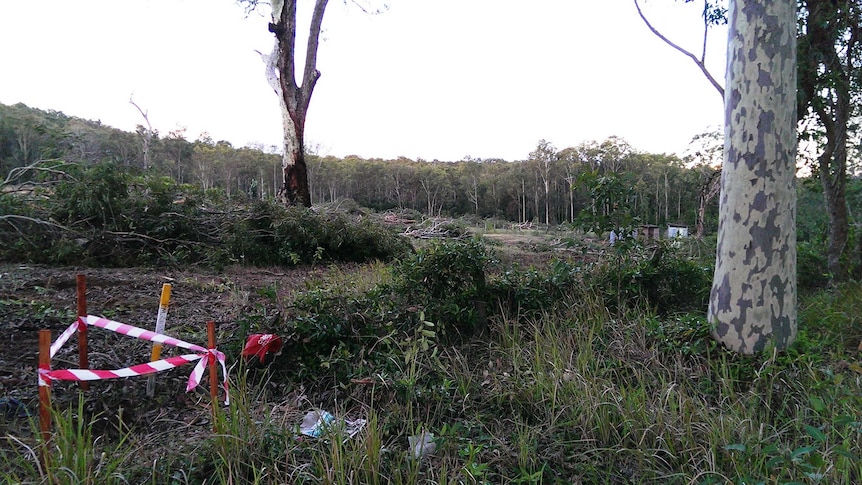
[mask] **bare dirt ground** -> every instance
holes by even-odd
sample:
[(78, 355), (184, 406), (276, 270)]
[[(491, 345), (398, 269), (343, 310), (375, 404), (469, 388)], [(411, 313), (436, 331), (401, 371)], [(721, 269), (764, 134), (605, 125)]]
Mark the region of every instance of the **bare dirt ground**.
[[(283, 298), (325, 274), (326, 268), (274, 269), (231, 268), (221, 272), (202, 270), (164, 270), (139, 268), (87, 269), (16, 265), (0, 265), (0, 404), (0, 436), (28, 437), (32, 435), (27, 415), (36, 416), (38, 408), (37, 370), (39, 330), (50, 329), (54, 341), (76, 318), (76, 275), (86, 275), (87, 313), (148, 329), (154, 329), (162, 284), (171, 283), (172, 292), (165, 333), (191, 343), (206, 345), (206, 321), (216, 321), (219, 349), (238, 354), (241, 347), (237, 321), (245, 310), (273, 304), (273, 291)], [(90, 390), (83, 393), (86, 412), (95, 420), (94, 429), (116, 429), (118, 425), (145, 430), (156, 427), (176, 427), (209, 429), (209, 400), (205, 386), (187, 395), (185, 385), (194, 363), (157, 374), (155, 397), (146, 397), (146, 377), (93, 381)], [(111, 370), (150, 361), (151, 343), (89, 326), (89, 368)], [(77, 383), (54, 381), (52, 399), (58, 408), (78, 403)], [(52, 368), (78, 368), (77, 337), (73, 336), (52, 360)], [(185, 349), (164, 348), (163, 356), (189, 353)], [(236, 360), (238, 355), (229, 355), (228, 360)]]

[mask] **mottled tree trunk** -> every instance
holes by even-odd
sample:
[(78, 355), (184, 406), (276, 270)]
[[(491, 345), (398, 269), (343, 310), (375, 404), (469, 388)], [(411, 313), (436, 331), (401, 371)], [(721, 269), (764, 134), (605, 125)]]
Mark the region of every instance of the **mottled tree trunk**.
[(796, 0), (757, 1), (753, 0), (731, 0), (730, 7), (725, 112), (725, 158), (722, 173), (716, 265), (709, 305), (708, 318), (715, 338), (733, 351), (749, 354), (759, 352), (772, 343), (778, 348), (784, 348), (794, 341), (796, 333), (796, 236), (795, 217), (796, 203), (795, 180), (796, 134)]

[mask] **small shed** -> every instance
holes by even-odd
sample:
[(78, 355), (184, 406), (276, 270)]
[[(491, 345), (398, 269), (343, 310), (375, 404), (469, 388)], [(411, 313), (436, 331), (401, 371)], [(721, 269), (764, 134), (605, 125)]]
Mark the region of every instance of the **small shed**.
[(685, 225), (673, 224), (669, 224), (667, 230), (667, 238), (684, 238), (688, 237), (688, 227)]
[(639, 237), (645, 241), (655, 240), (659, 240), (659, 226), (655, 225), (648, 224), (644, 224), (639, 226), (639, 232), (638, 230)]

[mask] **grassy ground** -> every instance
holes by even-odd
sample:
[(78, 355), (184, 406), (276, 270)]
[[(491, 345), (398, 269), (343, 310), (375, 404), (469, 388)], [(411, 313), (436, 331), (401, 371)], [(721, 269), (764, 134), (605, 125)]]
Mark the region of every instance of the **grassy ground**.
[[(96, 432), (73, 406), (57, 413), (54, 440), (45, 450), (30, 436), (6, 436), (0, 476), (10, 483), (323, 483), (327, 484), (562, 483), (606, 484), (813, 483), (860, 483), (862, 477), (862, 371), (856, 346), (862, 336), (862, 286), (854, 283), (804, 296), (800, 302), (800, 338), (789, 351), (742, 357), (720, 349), (710, 338), (702, 311), (665, 311), (637, 296), (629, 271), (645, 272), (638, 252), (600, 261), (592, 256), (598, 245), (569, 253), (564, 239), (544, 239), (536, 251), (556, 254), (561, 262), (520, 267), (509, 262), (489, 265), (482, 287), (490, 307), (481, 311), (463, 302), (475, 297), (476, 281), (441, 289), (437, 295), (411, 293), (410, 285), (433, 287), (433, 275), (423, 274), (422, 260), (397, 270), (379, 265), (330, 272), (289, 302), (273, 287), (258, 289), (271, 303), (247, 311), (243, 330), (252, 332), (275, 311), (283, 314), (281, 332), (299, 334), (269, 368), (247, 368), (238, 361), (232, 369), (231, 405), (220, 408), (213, 433), (164, 428), (158, 433), (142, 433), (140, 429)], [(297, 429), (305, 413), (322, 408), (336, 417), (320, 438), (303, 437)], [(467, 271), (476, 254), (446, 247), (436, 254)], [(359, 433), (348, 437), (342, 422), (360, 419), (367, 421)], [(326, 347), (329, 354), (310, 358), (303, 351)], [(47, 449), (49, 464), (44, 468), (35, 457)], [(426, 447), (411, 446), (411, 438), (428, 438)], [(467, 332), (462, 325), (467, 321), (483, 323)], [(690, 261), (696, 247), (677, 258)], [(460, 303), (452, 308), (433, 298)], [(592, 284), (615, 281), (611, 288)], [(436, 253), (419, 253), (429, 261)]]

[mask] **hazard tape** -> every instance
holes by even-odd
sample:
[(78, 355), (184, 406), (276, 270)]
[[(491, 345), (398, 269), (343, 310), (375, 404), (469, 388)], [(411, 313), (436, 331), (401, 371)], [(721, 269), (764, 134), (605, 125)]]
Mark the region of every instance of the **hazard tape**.
[(209, 349), (162, 334), (96, 316), (82, 316), (65, 330), (51, 346), (50, 354), (52, 358), (67, 340), (78, 330), (80, 325), (91, 325), (132, 337), (191, 350), (199, 353), (176, 356), (115, 370), (68, 369), (56, 370), (40, 368), (38, 374), (40, 386), (49, 386), (51, 380), (85, 381), (140, 376), (158, 372), (196, 361), (198, 362), (188, 379), (186, 391), (190, 391), (199, 385), (205, 369), (211, 360), (219, 363), (222, 369), (224, 390), (226, 395), (225, 404), (229, 404), (227, 372), (224, 353), (214, 349)]

